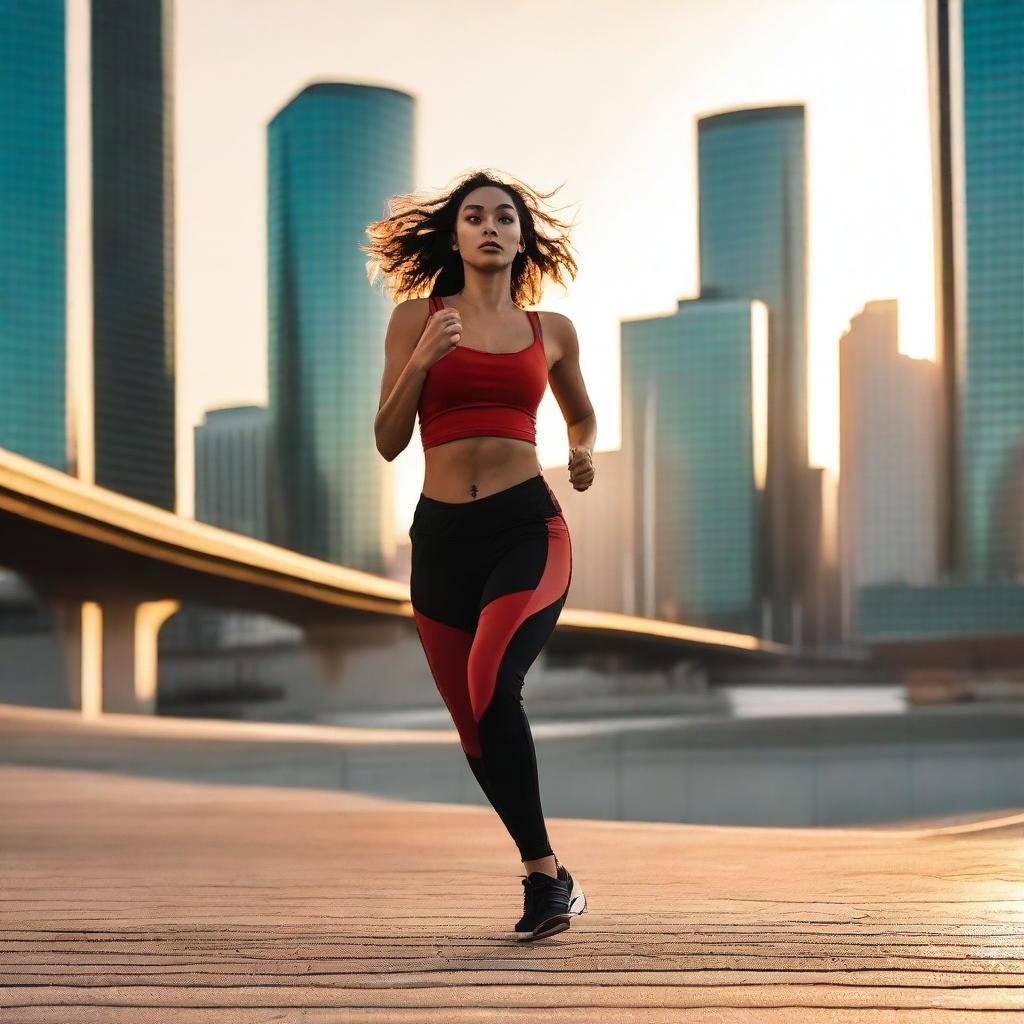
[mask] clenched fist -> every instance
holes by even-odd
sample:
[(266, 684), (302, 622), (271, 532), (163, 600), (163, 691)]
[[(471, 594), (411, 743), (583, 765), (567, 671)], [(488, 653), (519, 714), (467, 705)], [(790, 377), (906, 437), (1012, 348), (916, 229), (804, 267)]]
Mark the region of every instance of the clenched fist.
[(580, 491), (588, 489), (594, 480), (594, 470), (591, 449), (582, 446), (570, 448), (568, 467), (570, 475), (570, 481), (575, 490)]

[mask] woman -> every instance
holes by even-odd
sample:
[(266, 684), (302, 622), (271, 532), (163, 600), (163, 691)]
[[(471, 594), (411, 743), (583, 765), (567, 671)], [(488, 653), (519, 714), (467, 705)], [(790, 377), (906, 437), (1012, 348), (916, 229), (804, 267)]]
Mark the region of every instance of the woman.
[[(528, 941), (562, 932), (587, 905), (581, 888), (555, 856), (546, 834), (532, 734), (521, 701), (525, 674), (553, 630), (567, 596), (571, 574), (571, 542), (561, 508), (544, 478), (536, 454), (536, 409), (549, 382), (568, 425), (570, 481), (578, 492), (592, 485), (596, 420), (579, 369), (577, 336), (570, 320), (560, 314), (528, 312), (521, 305), (536, 303), (544, 275), (564, 284), (561, 270), (577, 271), (565, 237), (539, 235), (536, 222), (563, 229), (567, 226), (540, 210), (532, 190), (478, 171), (435, 200), (422, 203), (403, 195), (392, 202), (390, 217), (368, 226), (371, 283), (382, 269), (397, 300), (385, 338), (385, 360), (375, 432), (378, 450), (390, 462), (408, 445), (418, 412), (425, 457), (424, 483), (409, 533), (413, 545), (410, 591), (417, 631), (435, 682), (454, 720), (469, 766), (518, 848), (524, 868), (524, 913), (514, 929), (516, 939)], [(423, 291), (430, 285), (430, 298), (403, 298)]]

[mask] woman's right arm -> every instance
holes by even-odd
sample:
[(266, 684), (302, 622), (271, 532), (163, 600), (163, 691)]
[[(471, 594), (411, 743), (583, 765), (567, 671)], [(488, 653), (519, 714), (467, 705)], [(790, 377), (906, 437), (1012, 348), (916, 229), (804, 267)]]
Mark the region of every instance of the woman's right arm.
[(407, 446), (412, 433), (421, 391), (430, 367), (449, 352), (461, 339), (461, 316), (458, 310), (451, 308), (440, 309), (424, 319), (429, 305), (427, 300), (420, 298), (401, 301), (392, 312), (385, 339), (385, 365), (382, 378), (379, 408), (374, 424), (377, 449), (389, 463)]
[(416, 350), (424, 324), (425, 299), (409, 299), (398, 303), (392, 311), (385, 338), (385, 364), (382, 376), (379, 407), (374, 426), (377, 450), (389, 463), (404, 450), (412, 435), (420, 395), (429, 367)]

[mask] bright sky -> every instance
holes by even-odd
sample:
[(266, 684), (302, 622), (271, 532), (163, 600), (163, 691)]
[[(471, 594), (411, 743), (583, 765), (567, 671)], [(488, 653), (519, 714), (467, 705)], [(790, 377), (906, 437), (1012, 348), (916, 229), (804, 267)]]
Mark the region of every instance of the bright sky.
[[(464, 0), (388, 0), (368, 6), (342, 0), (176, 0), (175, 19), (179, 512), (193, 513), (193, 428), (209, 406), (267, 401), (266, 346), (265, 127), (270, 118), (307, 83), (332, 79), (399, 88), (417, 97), (415, 188), (441, 188), (469, 169), (490, 166), (545, 192), (565, 183), (551, 201), (565, 220), (578, 219), (572, 238), (580, 270), (567, 295), (551, 284), (539, 306), (571, 317), (580, 339), (582, 370), (598, 419), (598, 450), (620, 446), (618, 320), (674, 310), (676, 299), (698, 292), (696, 118), (726, 109), (800, 101), (808, 108), (810, 461), (837, 467), (837, 344), (850, 319), (871, 299), (898, 298), (902, 352), (920, 356), (934, 352), (934, 301), (924, 0), (642, 0), (626, 5), (608, 0), (526, 0), (510, 8)], [(396, 522), (409, 519), (422, 481), (422, 454), (417, 432), (397, 462)], [(565, 466), (566, 428), (550, 392), (538, 413), (540, 463)]]

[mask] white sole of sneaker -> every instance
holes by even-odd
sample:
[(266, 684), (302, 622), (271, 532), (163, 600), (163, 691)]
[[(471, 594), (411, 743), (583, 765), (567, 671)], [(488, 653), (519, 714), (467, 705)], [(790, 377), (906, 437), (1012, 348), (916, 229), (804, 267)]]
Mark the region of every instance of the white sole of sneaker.
[(585, 912), (587, 907), (586, 897), (578, 883), (574, 879), (569, 904), (569, 912), (574, 915), (579, 915)]
[(570, 927), (570, 914), (560, 914), (541, 922), (532, 932), (513, 932), (516, 941), (530, 941), (551, 936), (566, 930)]

